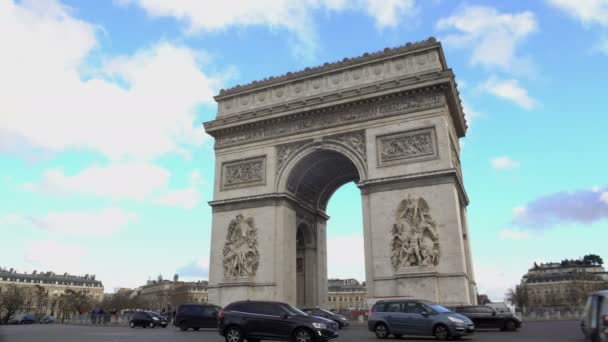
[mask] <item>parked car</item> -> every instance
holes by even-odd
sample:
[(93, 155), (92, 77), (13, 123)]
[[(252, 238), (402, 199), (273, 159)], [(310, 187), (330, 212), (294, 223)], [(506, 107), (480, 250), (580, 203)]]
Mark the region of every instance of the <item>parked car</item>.
[(152, 328), (159, 326), (166, 328), (168, 323), (167, 323), (167, 318), (155, 312), (149, 311), (135, 311), (132, 315), (129, 321), (129, 327), (134, 328), (137, 326), (141, 326), (145, 328), (147, 327)]
[(466, 317), (453, 312), (442, 306), (428, 301), (395, 299), (396, 300), (383, 300), (379, 301), (372, 307), (368, 321), (368, 329), (376, 334), (377, 338), (383, 339), (392, 335), (399, 339), (402, 335), (434, 336), (439, 340), (446, 340), (450, 338), (458, 338), (473, 333), (475, 329), (474, 323)]
[(338, 324), (339, 330), (349, 326), (350, 324), (349, 320), (345, 316), (337, 314), (333, 312), (319, 308), (305, 308), (301, 310), (309, 315), (329, 319), (333, 321)]
[(608, 290), (599, 291), (592, 294), (588, 297), (581, 320), (580, 325), (586, 341), (597, 342), (608, 342)]
[(41, 319), (40, 322), (42, 324), (49, 324), (56, 323), (56, 318), (54, 316), (50, 315), (48, 315)]
[(180, 328), (180, 330), (185, 331), (191, 328), (198, 331), (201, 328), (217, 328), (217, 317), (221, 307), (209, 304), (185, 304), (177, 307), (175, 317), (173, 323), (176, 326)]
[(227, 342), (241, 342), (245, 338), (249, 342), (256, 342), (262, 340), (277, 340), (301, 342), (318, 341), (326, 341), (339, 336), (337, 323), (327, 319), (308, 315), (300, 310), (285, 303), (261, 301), (242, 301), (232, 303), (225, 307), (218, 315), (218, 327), (220, 335), (224, 336)]
[(32, 324), (36, 322), (34, 315), (31, 315), (25, 314), (23, 315), (19, 315), (9, 319), (7, 323), (8, 324)]
[(510, 312), (511, 311), (505, 312), (506, 311), (499, 312), (488, 306), (457, 306), (450, 309), (455, 312), (467, 317), (472, 320), (477, 329), (484, 328), (497, 328), (503, 331), (514, 331), (518, 329), (522, 326), (522, 320), (518, 317)]

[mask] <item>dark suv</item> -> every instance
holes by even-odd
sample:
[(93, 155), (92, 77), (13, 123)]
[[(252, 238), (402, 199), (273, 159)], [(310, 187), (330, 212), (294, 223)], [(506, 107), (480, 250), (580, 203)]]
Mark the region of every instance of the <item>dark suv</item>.
[(197, 330), (201, 328), (217, 328), (217, 317), (221, 307), (209, 304), (185, 304), (177, 307), (173, 324), (178, 327), (183, 331), (185, 331), (190, 328)]
[(242, 301), (229, 304), (218, 314), (218, 326), (220, 335), (224, 336), (227, 342), (241, 342), (245, 338), (249, 342), (254, 342), (262, 340), (291, 340), (297, 342), (324, 341), (338, 337), (338, 325), (333, 321), (318, 317), (311, 316), (285, 303), (261, 301)]
[(375, 332), (376, 336), (381, 339), (387, 338), (390, 334), (400, 339), (403, 335), (434, 336), (439, 340), (446, 340), (450, 338), (459, 338), (462, 336), (473, 333), (475, 329), (474, 324), (466, 317), (451, 311), (443, 306), (426, 301), (418, 300), (383, 300), (378, 302), (373, 306), (368, 321), (368, 326), (369, 330)]
[(521, 319), (510, 312), (498, 312), (488, 306), (458, 306), (452, 308), (452, 310), (472, 320), (477, 328), (497, 328), (505, 331), (514, 331), (521, 327), (522, 323)]

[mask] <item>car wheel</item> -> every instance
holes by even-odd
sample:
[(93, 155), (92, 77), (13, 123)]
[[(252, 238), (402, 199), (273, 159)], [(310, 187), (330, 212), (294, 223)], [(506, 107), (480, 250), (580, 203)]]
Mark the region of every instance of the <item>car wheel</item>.
[(295, 331), (293, 337), (293, 341), (296, 342), (309, 342), (313, 341), (313, 336), (314, 336), (310, 331), (310, 330), (304, 328), (300, 328)]
[(437, 340), (447, 340), (450, 336), (450, 334), (448, 328), (444, 325), (438, 325), (434, 328), (433, 333), (433, 334)]
[(135, 328), (135, 323), (134, 322), (130, 322), (129, 325), (131, 328)]
[(339, 321), (335, 320), (337, 321), (334, 321), (338, 326), (339, 329), (343, 329), (343, 324)]
[(510, 320), (506, 321), (504, 329), (507, 331), (515, 331), (516, 329), (516, 324), (513, 320)]
[(149, 322), (148, 325), (149, 328), (154, 328), (155, 326), (156, 325), (152, 322)]
[(383, 339), (387, 338), (389, 334), (388, 329), (386, 325), (382, 323), (378, 323), (380, 324), (377, 324), (374, 330), (377, 338), (382, 339)]
[(241, 331), (238, 327), (232, 326), (227, 329), (225, 333), (225, 338), (226, 342), (241, 342), (243, 341), (243, 337)]
[(185, 331), (188, 330), (188, 326), (184, 323), (186, 322), (180, 322), (179, 327), (179, 328), (181, 331)]

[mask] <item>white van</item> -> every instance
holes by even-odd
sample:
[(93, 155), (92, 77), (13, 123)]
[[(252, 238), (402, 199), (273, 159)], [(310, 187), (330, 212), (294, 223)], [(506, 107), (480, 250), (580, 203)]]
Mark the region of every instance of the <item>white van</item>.
[(608, 342), (608, 290), (604, 290), (593, 293), (589, 296), (581, 319), (581, 328), (586, 341), (597, 342)]

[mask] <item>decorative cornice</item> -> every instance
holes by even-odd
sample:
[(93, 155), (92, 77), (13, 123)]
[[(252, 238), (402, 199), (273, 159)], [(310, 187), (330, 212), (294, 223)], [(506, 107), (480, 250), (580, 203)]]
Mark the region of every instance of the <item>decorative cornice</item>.
[(294, 80), (321, 73), (374, 60), (414, 51), (438, 45), (437, 41), (434, 37), (430, 37), (426, 40), (413, 43), (409, 42), (402, 46), (391, 48), (385, 48), (384, 50), (371, 53), (365, 53), (360, 56), (352, 58), (345, 58), (341, 61), (337, 61), (332, 63), (328, 63), (315, 67), (308, 67), (302, 70), (294, 72), (289, 72), (283, 75), (277, 76), (273, 76), (259, 80), (243, 85), (237, 85), (228, 89), (221, 89), (219, 95), (215, 97), (216, 101), (229, 96), (254, 89)]
[(249, 123), (207, 132), (216, 138), (216, 149), (274, 138), (343, 125), (355, 123), (412, 112), (442, 107), (447, 103), (443, 85), (434, 86), (398, 94), (393, 94), (381, 97), (303, 112), (271, 119)]

